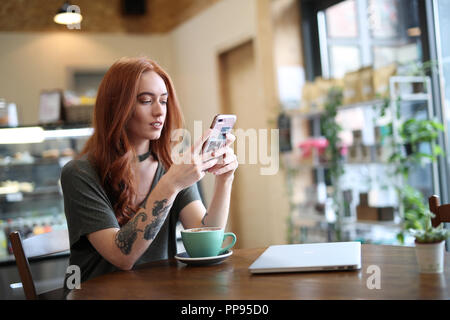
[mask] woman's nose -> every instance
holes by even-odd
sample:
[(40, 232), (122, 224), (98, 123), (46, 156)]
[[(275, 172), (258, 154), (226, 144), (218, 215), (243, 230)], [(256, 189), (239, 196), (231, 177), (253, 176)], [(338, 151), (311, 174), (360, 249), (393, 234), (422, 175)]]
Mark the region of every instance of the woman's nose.
[(160, 115), (164, 114), (165, 110), (165, 106), (160, 102), (158, 102), (160, 101), (156, 102), (154, 108), (152, 108), (152, 111), (153, 115)]

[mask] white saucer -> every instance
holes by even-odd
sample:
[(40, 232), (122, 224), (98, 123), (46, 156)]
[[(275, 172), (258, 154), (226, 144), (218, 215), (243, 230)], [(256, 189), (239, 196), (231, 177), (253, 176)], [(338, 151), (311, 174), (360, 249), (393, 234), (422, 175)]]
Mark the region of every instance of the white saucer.
[(232, 255), (233, 251), (229, 250), (224, 253), (218, 256), (207, 257), (193, 258), (189, 257), (189, 255), (185, 252), (175, 255), (175, 259), (183, 263), (190, 265), (198, 266), (205, 265), (217, 264), (221, 262), (227, 258)]

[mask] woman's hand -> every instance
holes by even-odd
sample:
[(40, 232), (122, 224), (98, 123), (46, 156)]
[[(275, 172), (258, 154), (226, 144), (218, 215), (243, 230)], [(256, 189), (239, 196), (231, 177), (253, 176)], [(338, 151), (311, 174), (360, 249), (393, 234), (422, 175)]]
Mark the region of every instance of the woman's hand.
[(215, 165), (206, 171), (215, 174), (217, 178), (226, 180), (234, 177), (234, 173), (238, 166), (237, 156), (235, 154), (233, 148), (230, 147), (231, 143), (232, 145), (237, 138), (232, 134), (227, 132), (226, 139), (226, 145), (223, 147), (215, 151), (215, 156), (220, 155), (219, 160)]
[(192, 185), (203, 178), (207, 170), (216, 165), (219, 160), (213, 152), (210, 152), (206, 154), (201, 154), (203, 144), (209, 137), (213, 131), (209, 128), (203, 135), (191, 148), (190, 151), (187, 151), (178, 157), (179, 161), (174, 161), (170, 168), (166, 174), (166, 178), (169, 179), (171, 185), (179, 191)]

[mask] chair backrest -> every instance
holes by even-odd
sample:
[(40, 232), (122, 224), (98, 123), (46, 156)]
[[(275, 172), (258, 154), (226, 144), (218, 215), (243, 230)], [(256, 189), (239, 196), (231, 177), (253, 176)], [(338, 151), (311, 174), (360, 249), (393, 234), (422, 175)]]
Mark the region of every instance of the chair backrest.
[(431, 212), (434, 213), (435, 217), (431, 219), (432, 225), (434, 227), (436, 227), (443, 222), (450, 222), (450, 204), (440, 205), (439, 202), (439, 197), (435, 195), (434, 195), (429, 198), (429, 207)]
[(10, 234), (9, 237), (21, 280), (25, 295), (27, 299), (38, 299), (28, 260), (30, 258), (46, 256), (57, 253), (67, 251), (70, 247), (68, 233), (67, 229), (63, 230), (57, 230), (31, 237), (24, 240), (21, 239), (19, 232), (15, 231)]

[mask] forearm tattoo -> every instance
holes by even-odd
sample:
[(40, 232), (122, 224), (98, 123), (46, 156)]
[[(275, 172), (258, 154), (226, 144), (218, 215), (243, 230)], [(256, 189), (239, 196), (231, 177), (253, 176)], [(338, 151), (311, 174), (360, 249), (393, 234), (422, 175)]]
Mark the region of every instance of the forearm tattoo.
[(160, 201), (155, 201), (154, 206), (152, 210), (152, 216), (156, 218), (151, 223), (146, 226), (144, 230), (137, 228), (138, 221), (144, 222), (148, 219), (147, 213), (142, 211), (137, 213), (136, 217), (123, 226), (120, 231), (116, 234), (115, 241), (118, 248), (126, 255), (130, 254), (133, 245), (137, 238), (138, 232), (144, 232), (144, 239), (149, 240), (153, 240), (160, 229), (172, 204), (167, 204), (168, 200), (164, 199)]
[(206, 217), (208, 214), (206, 211), (205, 214), (201, 221), (202, 225), (205, 226), (206, 226), (206, 221), (205, 223)]
[(149, 224), (145, 227), (144, 235), (144, 239), (149, 240), (153, 240), (156, 236), (157, 233), (160, 229), (163, 223), (166, 216), (166, 214), (169, 210), (172, 204), (166, 205), (168, 201), (169, 200), (165, 199), (161, 201), (156, 201), (152, 210), (152, 215), (156, 218)]
[(116, 235), (115, 240), (116, 244), (121, 251), (127, 256), (131, 251), (133, 244), (137, 238), (137, 233), (144, 231), (137, 228), (138, 219), (142, 218), (141, 221), (145, 221), (147, 218), (146, 212), (140, 212), (135, 218), (124, 225)]

